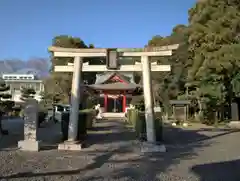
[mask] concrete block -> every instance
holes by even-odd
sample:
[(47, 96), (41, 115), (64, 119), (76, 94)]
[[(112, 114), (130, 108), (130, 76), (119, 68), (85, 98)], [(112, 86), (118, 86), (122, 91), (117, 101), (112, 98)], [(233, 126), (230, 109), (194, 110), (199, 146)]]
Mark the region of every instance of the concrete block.
[(79, 151), (83, 148), (83, 144), (81, 143), (69, 141), (65, 141), (65, 142), (58, 145), (58, 150), (66, 150), (75, 151)]
[(228, 127), (232, 128), (233, 129), (240, 129), (240, 121), (232, 121), (228, 123)]
[(158, 152), (162, 153), (166, 152), (166, 148), (164, 144), (157, 145), (157, 144), (147, 142), (143, 142), (145, 143), (142, 143), (141, 148), (141, 152), (144, 153), (151, 153)]
[(20, 150), (27, 151), (39, 151), (40, 149), (40, 143), (39, 141), (29, 140), (22, 140), (18, 142), (18, 148), (20, 148)]

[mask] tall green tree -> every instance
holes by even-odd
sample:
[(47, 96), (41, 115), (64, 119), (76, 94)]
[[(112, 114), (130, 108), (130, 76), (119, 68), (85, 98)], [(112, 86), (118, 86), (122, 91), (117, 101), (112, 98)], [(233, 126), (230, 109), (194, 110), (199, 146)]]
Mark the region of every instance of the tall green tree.
[[(54, 66), (59, 65), (66, 65), (69, 63), (73, 63), (73, 58), (63, 57), (55, 57), (51, 56), (52, 67), (50, 71), (51, 72), (51, 76), (45, 81), (45, 92), (52, 94), (48, 96), (43, 96), (46, 97), (57, 95), (61, 95), (59, 101), (63, 103), (69, 103), (70, 93), (71, 91), (72, 73), (68, 73), (64, 72), (65, 73), (54, 72)], [(57, 36), (53, 39), (52, 46), (54, 46), (66, 48), (94, 48), (94, 44), (90, 44), (88, 47), (84, 42), (84, 41), (79, 38), (65, 35), (59, 35), (61, 36)], [(95, 77), (96, 73), (94, 72), (84, 72), (83, 75), (82, 79), (83, 83), (89, 84), (93, 84), (95, 81)], [(84, 58), (83, 62), (89, 62), (89, 64), (97, 64), (95, 65), (101, 64), (105, 61), (99, 58)]]
[(10, 93), (8, 92), (10, 89), (10, 87), (6, 85), (4, 81), (2, 80), (0, 80), (0, 133), (4, 135), (8, 134), (8, 131), (3, 129), (2, 126), (2, 121), (4, 114), (12, 110), (14, 106), (15, 103), (9, 99), (12, 97)]
[(209, 112), (211, 112), (222, 109), (226, 102), (229, 106), (233, 98), (233, 97), (239, 95), (239, 86), (240, 50), (240, 4), (238, 0), (207, 0), (196, 3), (196, 4), (193, 8), (189, 10), (189, 40), (188, 38), (189, 46), (189, 61), (191, 66), (188, 72), (188, 84), (193, 87), (197, 87), (199, 89), (193, 89), (193, 93), (207, 105)]
[(154, 95), (155, 99), (163, 103), (167, 110), (169, 108), (169, 99), (176, 99), (179, 94), (183, 94), (185, 91), (185, 85), (187, 74), (187, 69), (189, 65), (188, 60), (188, 27), (184, 25), (178, 25), (173, 28), (171, 35), (165, 37), (159, 36), (155, 36), (148, 42), (148, 46), (152, 47), (157, 46), (164, 46), (174, 44), (179, 44), (179, 48), (175, 51), (171, 57), (165, 56), (167, 57), (162, 57), (152, 58), (152, 61), (156, 61), (160, 64), (171, 64), (171, 72), (152, 72), (153, 84)]
[[(61, 102), (66, 103), (68, 103), (71, 90), (72, 73), (65, 73), (67, 72), (62, 73), (58, 72), (54, 72), (54, 66), (59, 65), (66, 65), (69, 63), (73, 63), (73, 58), (65, 57), (57, 57), (51, 56), (51, 59), (52, 67), (50, 71), (51, 73), (50, 80), (46, 82), (45, 86), (46, 88), (45, 92), (49, 90), (47, 89), (54, 89), (56, 92), (56, 94), (60, 94), (62, 95), (61, 100)], [(52, 41), (52, 46), (67, 48), (87, 48), (87, 45), (79, 38), (66, 35), (60, 35), (55, 37), (54, 37)], [(55, 82), (54, 83), (54, 84), (51, 83)]]

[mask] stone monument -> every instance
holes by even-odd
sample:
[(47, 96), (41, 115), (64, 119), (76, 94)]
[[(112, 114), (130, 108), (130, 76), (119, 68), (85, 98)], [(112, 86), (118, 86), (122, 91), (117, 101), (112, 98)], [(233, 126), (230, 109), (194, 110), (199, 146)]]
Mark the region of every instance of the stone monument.
[(234, 102), (234, 103), (231, 104), (231, 115), (232, 121), (239, 121), (239, 117), (238, 104)]
[(240, 125), (239, 114), (238, 104), (234, 102), (231, 104), (231, 120), (228, 125), (230, 128), (235, 129), (240, 129)]
[(33, 99), (28, 99), (30, 100), (26, 100), (25, 104), (24, 113), (24, 140), (22, 140), (18, 142), (18, 146), (21, 150), (28, 151), (39, 151), (40, 147), (39, 145), (39, 141), (37, 139), (37, 135), (38, 123), (37, 125), (38, 119), (38, 104), (37, 100)]

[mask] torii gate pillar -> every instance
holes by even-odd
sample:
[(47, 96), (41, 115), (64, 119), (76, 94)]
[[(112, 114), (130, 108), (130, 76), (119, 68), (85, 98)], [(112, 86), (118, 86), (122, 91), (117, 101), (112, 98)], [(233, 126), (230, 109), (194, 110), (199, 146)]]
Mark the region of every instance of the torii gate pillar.
[(145, 108), (145, 116), (146, 124), (147, 140), (150, 142), (156, 142), (156, 135), (154, 125), (154, 119), (155, 121), (153, 106), (153, 96), (151, 80), (151, 65), (148, 59), (150, 58), (147, 56), (142, 56), (141, 59), (142, 67), (143, 85), (144, 96)]
[(81, 92), (80, 88), (81, 82), (82, 75), (81, 77), (82, 67), (82, 58), (80, 57), (75, 57), (74, 60), (74, 68), (72, 81), (71, 98), (71, 105), (69, 122), (68, 141), (75, 141), (77, 137), (78, 129), (78, 123), (79, 109), (79, 105), (81, 98)]

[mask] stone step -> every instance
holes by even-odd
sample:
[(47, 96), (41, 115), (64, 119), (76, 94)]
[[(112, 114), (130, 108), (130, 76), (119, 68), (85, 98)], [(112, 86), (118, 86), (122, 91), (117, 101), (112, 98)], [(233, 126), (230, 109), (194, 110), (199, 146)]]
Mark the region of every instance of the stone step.
[(102, 113), (101, 116), (104, 118), (124, 118), (125, 117), (125, 113), (118, 113), (104, 112), (106, 113)]

